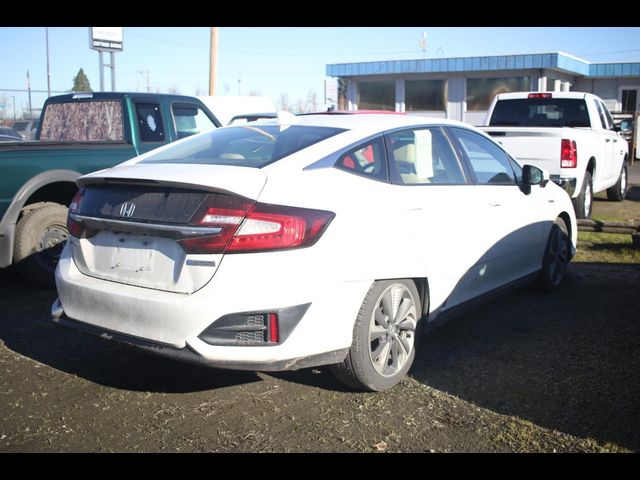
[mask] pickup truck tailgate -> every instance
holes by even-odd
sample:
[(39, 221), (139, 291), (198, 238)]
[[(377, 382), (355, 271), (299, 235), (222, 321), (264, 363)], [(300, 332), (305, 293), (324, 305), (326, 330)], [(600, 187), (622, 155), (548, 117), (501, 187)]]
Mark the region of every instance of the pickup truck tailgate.
[(511, 153), (521, 165), (530, 164), (546, 170), (551, 174), (560, 174), (560, 160), (562, 133), (562, 128), (535, 128), (535, 130), (530, 127), (480, 127), (510, 153)]

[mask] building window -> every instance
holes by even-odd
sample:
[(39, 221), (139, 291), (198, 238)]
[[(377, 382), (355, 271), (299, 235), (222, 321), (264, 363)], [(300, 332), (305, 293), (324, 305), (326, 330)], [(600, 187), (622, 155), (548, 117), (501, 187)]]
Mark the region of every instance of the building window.
[(412, 111), (445, 111), (445, 80), (418, 80), (416, 81), (405, 81), (405, 109), (407, 112)]
[(467, 79), (466, 86), (466, 94), (467, 110), (472, 111), (479, 111), (488, 109), (495, 95), (502, 93), (521, 91), (529, 91), (531, 86), (531, 77), (509, 77), (507, 78), (489, 78)]
[(636, 109), (637, 97), (637, 90), (632, 89), (630, 90), (622, 90), (622, 106), (621, 111), (625, 113), (635, 113)]
[(358, 92), (357, 104), (359, 110), (376, 110), (395, 111), (395, 80), (389, 81), (357, 82)]

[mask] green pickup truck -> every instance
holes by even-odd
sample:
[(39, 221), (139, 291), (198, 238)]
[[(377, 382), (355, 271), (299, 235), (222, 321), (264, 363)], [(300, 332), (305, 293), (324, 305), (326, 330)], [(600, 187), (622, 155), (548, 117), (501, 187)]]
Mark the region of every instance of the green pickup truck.
[(219, 127), (220, 123), (209, 109), (198, 98), (178, 95), (138, 93), (101, 92), (70, 94), (50, 97), (43, 107), (35, 142), (0, 142), (0, 268), (15, 264), (17, 272), (33, 283), (45, 287), (54, 287), (54, 271), (67, 235), (66, 221), (67, 209), (77, 190), (75, 180), (81, 175), (113, 166), (145, 152), (187, 136)]

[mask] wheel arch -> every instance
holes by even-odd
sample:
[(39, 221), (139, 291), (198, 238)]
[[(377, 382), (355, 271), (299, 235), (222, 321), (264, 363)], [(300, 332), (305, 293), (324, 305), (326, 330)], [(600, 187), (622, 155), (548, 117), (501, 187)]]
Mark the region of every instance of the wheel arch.
[(36, 205), (46, 202), (60, 203), (68, 206), (78, 187), (76, 181), (82, 174), (72, 170), (57, 169), (43, 172), (29, 179), (18, 191), (14, 196), (0, 223), (0, 267), (5, 267), (11, 264), (13, 260), (13, 254), (15, 227), (26, 207), (37, 208)]
[(594, 176), (595, 177), (596, 168), (597, 164), (596, 159), (595, 157), (591, 156), (587, 164), (586, 172), (587, 171), (589, 171), (593, 180)]

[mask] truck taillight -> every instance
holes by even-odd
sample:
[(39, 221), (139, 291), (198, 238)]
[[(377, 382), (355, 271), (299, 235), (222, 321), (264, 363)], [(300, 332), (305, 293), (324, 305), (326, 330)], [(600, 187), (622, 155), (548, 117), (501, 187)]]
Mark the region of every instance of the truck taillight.
[(249, 200), (234, 196), (217, 194), (212, 203), (198, 213), (193, 225), (221, 228), (218, 234), (180, 240), (178, 242), (187, 253), (242, 253), (271, 251), (306, 247), (315, 244), (335, 215), (331, 212), (294, 207), (257, 203), (253, 204)]
[(575, 140), (563, 139), (561, 141), (561, 168), (577, 168), (577, 146)]

